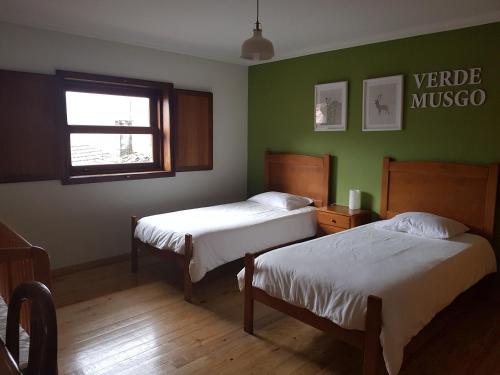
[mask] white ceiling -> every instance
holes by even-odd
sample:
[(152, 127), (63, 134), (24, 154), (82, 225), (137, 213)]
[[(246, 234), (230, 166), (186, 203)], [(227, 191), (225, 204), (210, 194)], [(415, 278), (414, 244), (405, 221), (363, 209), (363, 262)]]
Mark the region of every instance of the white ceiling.
[[(0, 20), (8, 22), (159, 49), (227, 62), (246, 64), (239, 56), (241, 43), (250, 36), (255, 20), (255, 0), (16, 0), (0, 0)], [(481, 24), (500, 20), (500, 0), (285, 0), (260, 0), (261, 18), (264, 35), (275, 43), (276, 59), (280, 59), (373, 42)]]

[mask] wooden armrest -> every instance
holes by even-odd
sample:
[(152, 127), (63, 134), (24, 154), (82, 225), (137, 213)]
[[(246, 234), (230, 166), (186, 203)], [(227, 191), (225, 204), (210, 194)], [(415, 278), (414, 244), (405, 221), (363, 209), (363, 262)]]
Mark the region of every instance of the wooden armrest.
[(23, 260), (32, 256), (31, 249), (31, 247), (21, 247), (17, 248), (10, 248), (0, 249), (0, 263), (8, 263), (10, 262)]
[(33, 256), (34, 272), (35, 281), (39, 282), (46, 286), (50, 291), (52, 287), (52, 283), (50, 267), (50, 260), (47, 252), (43, 248), (35, 246), (31, 246), (31, 251)]
[(39, 282), (25, 282), (16, 287), (10, 301), (7, 318), (6, 345), (7, 349), (10, 353), (17, 364), (19, 363), (19, 332), (20, 314), (22, 303), (28, 300), (31, 302), (30, 341), (30, 347), (28, 363), (28, 373), (38, 374), (42, 375), (57, 374), (57, 326), (55, 309), (50, 291), (46, 286)]
[(0, 264), (5, 263), (11, 263), (30, 259), (33, 263), (33, 275), (36, 281), (38, 281), (44, 284), (50, 289), (51, 287), (50, 261), (47, 252), (42, 248), (35, 246), (28, 247), (10, 248), (0, 249)]
[(0, 222), (0, 248), (29, 248), (31, 245), (26, 239), (6, 225)]
[(0, 374), (7, 375), (20, 375), (21, 373), (19, 368), (9, 352), (6, 348), (4, 344), (0, 338)]

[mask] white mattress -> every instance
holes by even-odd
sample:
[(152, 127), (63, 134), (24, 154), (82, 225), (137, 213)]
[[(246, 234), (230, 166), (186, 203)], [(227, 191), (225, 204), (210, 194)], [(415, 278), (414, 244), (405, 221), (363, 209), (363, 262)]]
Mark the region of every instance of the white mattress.
[(242, 257), (247, 252), (253, 252), (314, 236), (316, 232), (315, 207), (308, 207), (289, 211), (248, 201), (234, 203), (174, 212), (146, 217), (139, 220), (135, 233), (136, 238), (159, 249), (169, 249), (179, 253), (184, 253), (184, 235), (190, 233), (193, 237), (193, 258), (190, 265), (190, 275), (193, 282), (201, 280), (207, 272), (221, 265)]
[[(346, 329), (364, 330), (367, 296), (371, 294), (381, 297), (383, 302), (383, 326), (380, 338), (387, 370), (392, 375), (399, 373), (402, 362), (404, 347), (437, 313), (451, 303), (457, 296), (488, 274), (496, 271), (495, 255), (491, 246), (484, 238), (469, 234), (463, 234), (448, 240), (426, 239), (406, 234), (374, 228), (373, 223), (347, 231), (279, 249), (259, 256), (256, 261), (253, 285), (273, 296), (307, 309), (320, 316), (328, 319)], [(244, 288), (244, 269), (238, 275), (240, 289)]]

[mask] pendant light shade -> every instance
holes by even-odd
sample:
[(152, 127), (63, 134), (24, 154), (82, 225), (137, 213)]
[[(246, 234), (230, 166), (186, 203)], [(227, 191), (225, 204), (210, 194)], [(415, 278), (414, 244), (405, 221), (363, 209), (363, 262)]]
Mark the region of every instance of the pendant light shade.
[(266, 60), (271, 59), (274, 55), (274, 48), (272, 42), (262, 36), (262, 31), (260, 27), (259, 16), (259, 0), (257, 0), (257, 18), (253, 32), (253, 36), (245, 41), (242, 46), (241, 51), (241, 58), (252, 60)]

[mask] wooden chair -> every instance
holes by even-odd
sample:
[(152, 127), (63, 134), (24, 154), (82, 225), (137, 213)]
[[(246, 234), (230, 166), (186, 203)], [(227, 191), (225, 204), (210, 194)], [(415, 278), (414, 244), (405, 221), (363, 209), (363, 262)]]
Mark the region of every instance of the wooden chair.
[(23, 373), (34, 374), (57, 374), (57, 332), (55, 311), (50, 292), (51, 285), (50, 264), (48, 255), (42, 248), (32, 245), (20, 235), (6, 225), (0, 223), (0, 296), (9, 307), (7, 322), (7, 330), (5, 344), (0, 339), (0, 373), (13, 374), (19, 374), (19, 324), (30, 336), (30, 344), (28, 366)]
[[(8, 304), (16, 286), (24, 282), (33, 281), (38, 281), (42, 283), (50, 290), (51, 286), (50, 265), (48, 254), (41, 248), (36, 246), (32, 246), (27, 240), (5, 225), (0, 222), (0, 297)], [(21, 325), (29, 334), (30, 330), (30, 325), (29, 308), (27, 306), (22, 308), (21, 317)]]
[[(3, 357), (0, 362), (4, 362), (6, 368), (9, 374), (46, 375), (56, 375), (58, 371), (57, 366), (57, 328), (56, 313), (51, 294), (47, 287), (41, 283), (32, 281), (23, 283), (16, 287), (10, 301), (7, 318), (6, 341), (5, 345), (0, 339), (0, 356), (3, 352)], [(29, 353), (27, 367), (21, 372), (19, 361), (19, 331), (22, 303), (29, 300), (30, 302), (30, 325), (31, 329)]]

